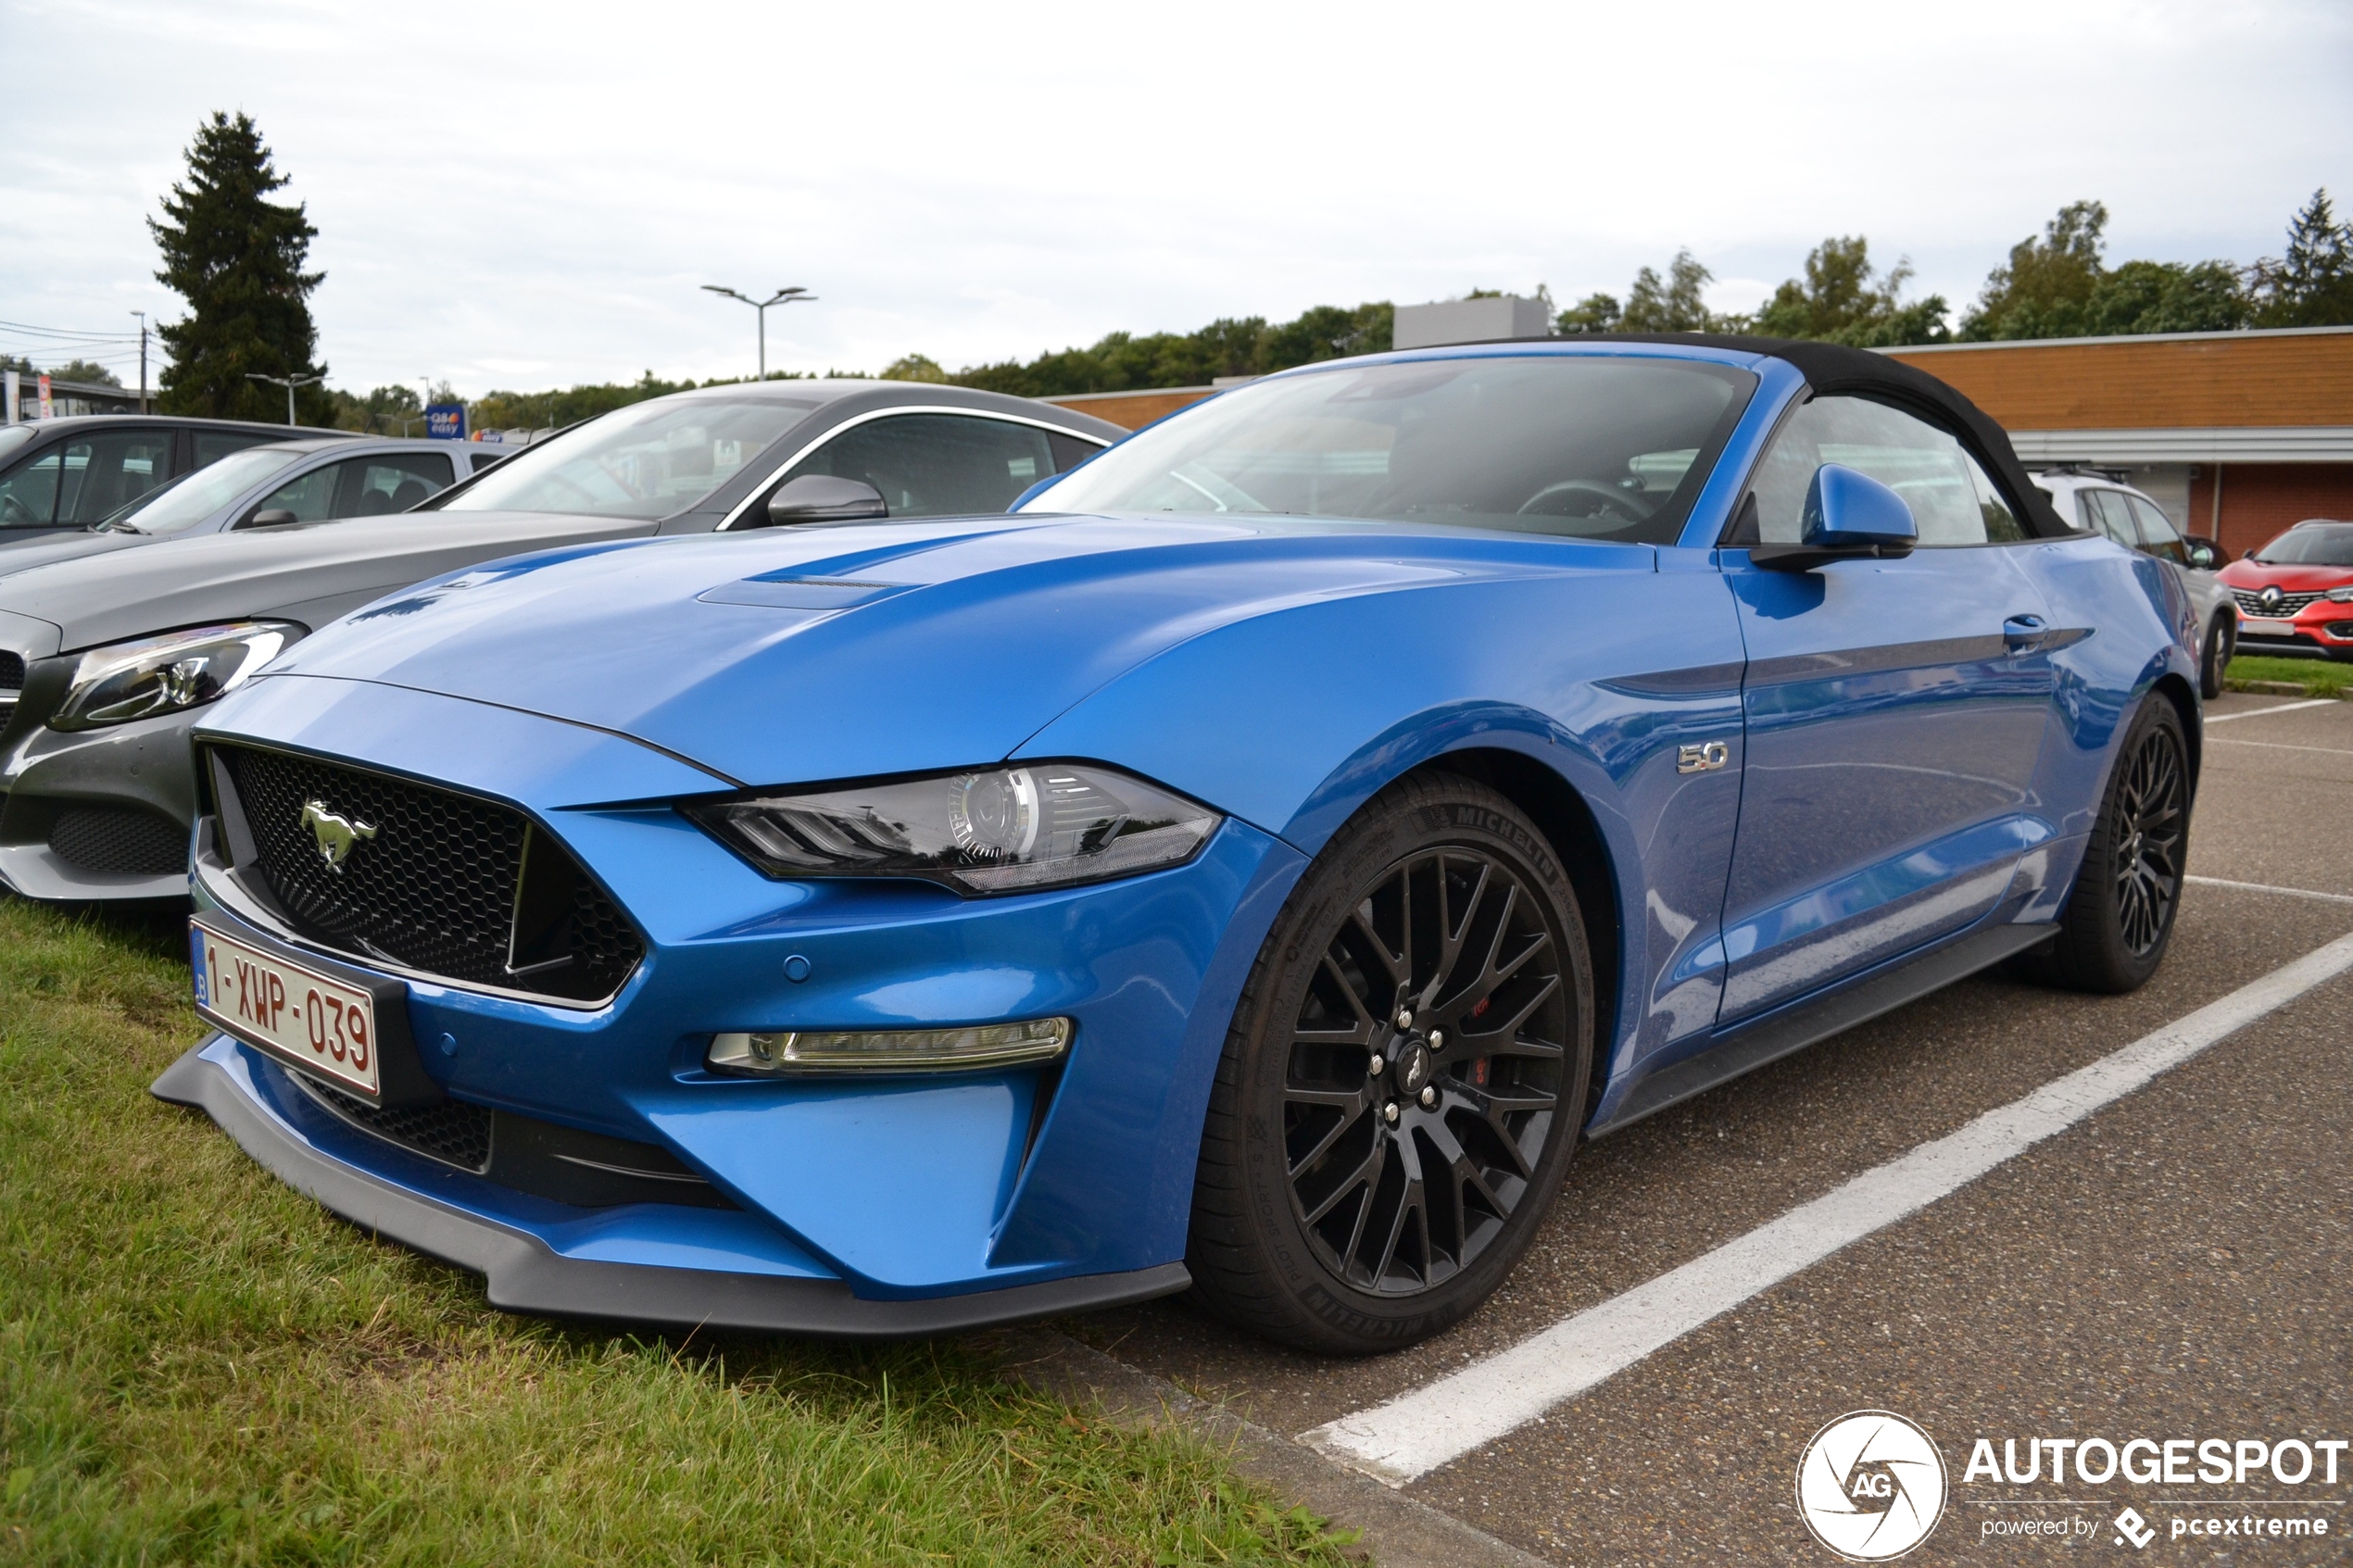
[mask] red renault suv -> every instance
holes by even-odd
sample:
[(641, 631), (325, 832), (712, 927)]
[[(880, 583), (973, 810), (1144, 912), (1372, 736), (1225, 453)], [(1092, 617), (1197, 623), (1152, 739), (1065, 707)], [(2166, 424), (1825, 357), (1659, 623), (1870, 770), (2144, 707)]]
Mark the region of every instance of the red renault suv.
[(2230, 591), (2241, 614), (2238, 639), (2242, 651), (2316, 654), (2353, 662), (2353, 522), (2313, 520), (2299, 523), (2218, 573)]

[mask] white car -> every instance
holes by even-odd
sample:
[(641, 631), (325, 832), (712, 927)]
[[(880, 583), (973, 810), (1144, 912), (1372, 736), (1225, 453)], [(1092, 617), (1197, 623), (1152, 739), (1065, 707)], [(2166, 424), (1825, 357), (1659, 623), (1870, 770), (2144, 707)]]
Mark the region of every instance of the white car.
[(2087, 531), (2103, 533), (2125, 547), (2153, 556), (2173, 565), (2197, 611), (2201, 696), (2209, 699), (2221, 695), (2223, 674), (2233, 656), (2237, 638), (2237, 611), (2228, 588), (2214, 575), (2225, 561), (2214, 541), (2182, 533), (2154, 499), (2105, 471), (2070, 465), (2035, 471), (2032, 482), (2050, 495), (2061, 518)]

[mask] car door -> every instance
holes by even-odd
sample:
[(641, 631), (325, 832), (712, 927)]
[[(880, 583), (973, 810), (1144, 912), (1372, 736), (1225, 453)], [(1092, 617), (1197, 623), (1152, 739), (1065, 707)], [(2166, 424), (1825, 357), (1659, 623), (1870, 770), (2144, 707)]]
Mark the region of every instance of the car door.
[(1743, 779), (1725, 909), (1726, 983), (1720, 1020), (1728, 1022), (1793, 1000), (1971, 923), (1998, 903), (2024, 850), (2051, 834), (2037, 813), (2032, 784), (2053, 695), (2044, 597), (2004, 544), (2025, 537), (2015, 509), (1952, 433), (1906, 410), (1858, 397), (1816, 396), (1785, 420), (1742, 502), (1736, 541), (1797, 543), (1806, 492), (1820, 464), (1840, 463), (1889, 483), (1912, 506), (1920, 546), (1903, 559), (1843, 559), (1803, 572), (1759, 570), (1742, 550), (1722, 555), (1745, 642)]
[(317, 466), (289, 480), (246, 509), (235, 526), (251, 527), (255, 519), (269, 512), (287, 512), (295, 521), (307, 523), (404, 511), (453, 483), (451, 458), (435, 453), (379, 452)]
[[(830, 475), (867, 483), (882, 495), (892, 519), (1000, 513), (1038, 481), (1073, 465), (1098, 448), (1071, 437), (1060, 438), (1071, 449), (1067, 460), (1058, 461), (1055, 439), (1038, 426), (979, 415), (926, 412), (897, 414), (865, 420), (837, 434), (793, 467), (784, 481), (810, 474)], [(738, 527), (757, 521), (756, 508)]]

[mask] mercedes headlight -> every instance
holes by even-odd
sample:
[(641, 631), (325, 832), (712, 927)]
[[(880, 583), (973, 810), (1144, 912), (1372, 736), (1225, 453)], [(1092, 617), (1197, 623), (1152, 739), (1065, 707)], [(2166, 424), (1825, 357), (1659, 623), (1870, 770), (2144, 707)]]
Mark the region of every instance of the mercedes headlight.
[(690, 806), (687, 814), (765, 873), (780, 879), (848, 875), (927, 878), (966, 893), (1002, 894), (1099, 881), (1177, 864), (1190, 858), (1220, 822), (1219, 814), (1126, 774), (1095, 765), (1034, 763), (797, 794), (764, 794)]
[(303, 633), (301, 628), (287, 623), (250, 622), (210, 626), (133, 640), (87, 651), (81, 656), (65, 699), (48, 723), (58, 731), (81, 731), (199, 708), (234, 689)]

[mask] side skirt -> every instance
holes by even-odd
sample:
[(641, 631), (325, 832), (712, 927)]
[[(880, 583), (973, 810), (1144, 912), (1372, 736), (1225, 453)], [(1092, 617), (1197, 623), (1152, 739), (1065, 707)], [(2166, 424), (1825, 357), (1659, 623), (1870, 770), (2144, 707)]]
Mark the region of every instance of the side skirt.
[(2045, 941), (2057, 934), (2057, 924), (2003, 924), (1979, 931), (1923, 956), (1900, 960), (1825, 997), (1799, 1003), (1723, 1032), (1710, 1047), (1639, 1082), (1613, 1119), (1587, 1130), (1588, 1138), (1604, 1135), (1747, 1073), (1894, 1010)]

